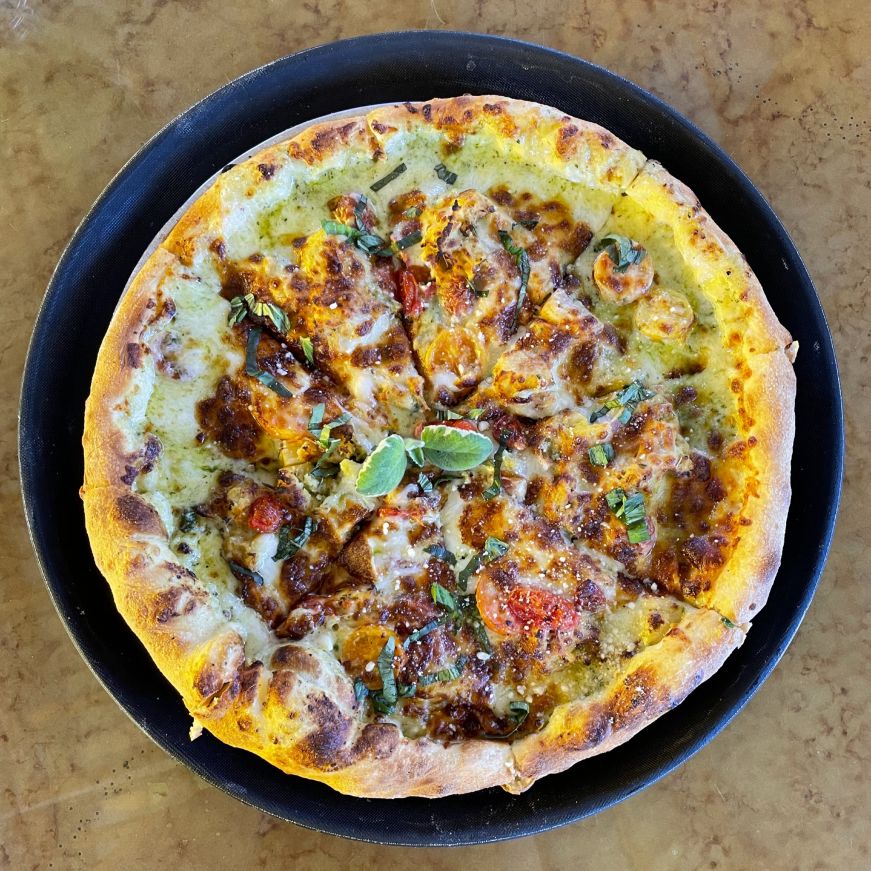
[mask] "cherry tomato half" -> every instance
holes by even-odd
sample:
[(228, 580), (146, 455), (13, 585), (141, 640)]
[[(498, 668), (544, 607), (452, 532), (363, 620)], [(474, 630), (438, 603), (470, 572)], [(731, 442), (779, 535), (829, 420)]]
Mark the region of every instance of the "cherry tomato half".
[(248, 520), (249, 526), (256, 531), (262, 533), (272, 533), (277, 531), (282, 524), (284, 517), (284, 512), (281, 504), (275, 496), (267, 493), (254, 500), (249, 509)]

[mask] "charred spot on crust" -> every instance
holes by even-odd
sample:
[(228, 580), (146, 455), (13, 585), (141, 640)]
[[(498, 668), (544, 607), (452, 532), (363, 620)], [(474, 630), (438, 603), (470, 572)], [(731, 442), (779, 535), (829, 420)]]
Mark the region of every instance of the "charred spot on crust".
[(158, 514), (155, 509), (139, 496), (131, 492), (122, 494), (117, 497), (115, 503), (115, 509), (119, 520), (131, 531), (141, 532), (159, 535), (163, 533), (163, 525)]
[(262, 177), (266, 180), (270, 180), (274, 175), (277, 168), (275, 164), (269, 163), (260, 163), (257, 167)]
[(295, 745), (295, 751), (304, 762), (320, 770), (334, 770), (342, 765), (343, 750), (353, 728), (353, 722), (344, 714), (339, 706), (324, 694), (308, 695), (305, 707), (308, 715), (314, 723), (314, 729)]
[(298, 674), (314, 677), (319, 673), (319, 665), (317, 659), (309, 652), (303, 648), (293, 644), (287, 644), (276, 649), (271, 659), (271, 666), (274, 671), (288, 670)]

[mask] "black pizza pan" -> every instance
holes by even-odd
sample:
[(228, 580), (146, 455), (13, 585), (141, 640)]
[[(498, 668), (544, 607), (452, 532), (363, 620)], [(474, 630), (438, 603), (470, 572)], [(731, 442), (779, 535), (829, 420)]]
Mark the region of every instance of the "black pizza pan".
[[(36, 322), (22, 385), (19, 440), (22, 487), (30, 534), (48, 589), (71, 638), (104, 687), (151, 738), (205, 779), (244, 802), (301, 826), (383, 844), (450, 845), (483, 843), (545, 831), (591, 815), (643, 789), (682, 763), (724, 728), (765, 680), (793, 637), (816, 589), (834, 528), (843, 468), (843, 417), (836, 361), (825, 318), (810, 278), (792, 241), (765, 199), (723, 150), (670, 107), (635, 85), (583, 60), (538, 46), (489, 36), (446, 32), (405, 32), (368, 36), (330, 44), (285, 57), (229, 83), (174, 120), (145, 145), (116, 176), (77, 229), (53, 275)], [(95, 567), (85, 531), (81, 504), (83, 407), (99, 345), (131, 272), (157, 232), (204, 181), (245, 150), (300, 122), (357, 106), (468, 93), (502, 95), (541, 102), (602, 125), (664, 165), (694, 190), (713, 217), (747, 256), (778, 316), (801, 345), (797, 361), (797, 431), (792, 471), (793, 494), (782, 565), (769, 601), (742, 646), (715, 675), (677, 707), (623, 746), (541, 781), (519, 797), (497, 789), (440, 799), (366, 800), (343, 796), (320, 784), (284, 775), (254, 755), (224, 745), (206, 734), (192, 743), (188, 736), (190, 720), (180, 700), (115, 610), (108, 586)]]

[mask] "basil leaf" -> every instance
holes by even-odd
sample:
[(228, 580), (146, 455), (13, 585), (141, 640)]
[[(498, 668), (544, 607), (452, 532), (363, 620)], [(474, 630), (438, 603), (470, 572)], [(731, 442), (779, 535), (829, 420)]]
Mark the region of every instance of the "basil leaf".
[[(295, 529), (286, 524), (282, 526), (279, 532), (276, 554), (271, 558), (276, 562), (290, 558), (305, 546), (316, 527), (316, 521), (311, 517), (306, 517), (302, 529)], [(291, 532), (297, 532), (297, 535), (291, 538)]]
[(414, 643), (439, 628), (445, 621), (446, 617), (440, 617), (429, 622), (422, 627), (414, 631), (407, 637), (403, 643), (403, 648), (407, 648), (410, 644)]
[(436, 409), (436, 419), (440, 421), (449, 420), (458, 420), (463, 419), (461, 415), (449, 409)]
[(354, 681), (354, 685), (355, 699), (358, 704), (364, 701), (368, 696), (370, 691), (361, 678), (357, 677)]
[(424, 455), (427, 461), (446, 471), (464, 471), (478, 466), (488, 458), (492, 451), (492, 443), (489, 438), (477, 432), (459, 429), (441, 424), (434, 424), (423, 428), (422, 439), (424, 443)]
[(642, 543), (650, 539), (650, 533), (645, 522), (644, 522), (627, 527), (627, 535), (628, 541), (632, 544)]
[(467, 413), (466, 417), (471, 420), (476, 421), (483, 415), (485, 410), (481, 408), (476, 408), (471, 410)]
[(420, 686), (428, 686), (434, 683), (441, 682), (446, 682), (458, 679), (469, 657), (464, 656), (460, 656), (454, 665), (442, 669), (434, 673), (421, 676), (418, 682)]
[(609, 508), (627, 527), (627, 536), (630, 543), (635, 544), (641, 543), (650, 539), (650, 533), (647, 527), (645, 511), (644, 497), (642, 493), (635, 493), (629, 498), (622, 488), (615, 488), (607, 493), (605, 497)]
[(404, 173), (407, 168), (405, 163), (401, 162), (396, 168), (386, 175), (372, 184), (370, 188), (373, 192), (377, 192)]
[(379, 654), (377, 662), (377, 668), (382, 681), (383, 687), (380, 694), (384, 701), (389, 705), (395, 704), (397, 697), (397, 688), (394, 670), (394, 658), (396, 643), (395, 637), (391, 635)]
[(196, 528), (197, 520), (197, 513), (192, 506), (181, 511), (178, 522), (177, 527), (180, 532), (186, 533), (191, 532)]
[(423, 452), (424, 444), (422, 440), (405, 437), (403, 440), (406, 453), (411, 460), (416, 466), (420, 467), (424, 465), (424, 456)]
[(334, 220), (323, 220), (322, 227), (325, 233), (329, 235), (341, 235), (356, 239), (359, 235), (359, 231), (355, 228)]
[(452, 566), (456, 565), (457, 559), (454, 554), (442, 545), (435, 544), (424, 548), (425, 552)]
[(493, 465), (494, 469), (493, 482), (482, 494), (483, 498), (487, 501), (497, 496), (502, 492), (501, 473), (502, 464), (505, 447), (501, 444), (494, 455)]
[(624, 273), (629, 266), (643, 261), (647, 253), (644, 248), (625, 236), (617, 234), (609, 234), (597, 242), (594, 248), (595, 252), (605, 251), (614, 264), (614, 272)]
[(448, 170), (444, 163), (440, 163), (435, 166), (434, 169), (439, 179), (452, 186), (456, 181), (458, 177), (457, 174)]
[(230, 307), (231, 309), (228, 321), (228, 326), (234, 326), (239, 324), (246, 317), (248, 309), (243, 296), (235, 296), (230, 301)]
[(403, 437), (393, 433), (381, 441), (363, 463), (358, 475), (356, 486), (357, 492), (365, 496), (379, 496), (386, 495), (399, 485), (406, 470), (407, 462)]
[(250, 580), (258, 586), (263, 586), (264, 581), (260, 574), (245, 567), (236, 562), (227, 559), (228, 564), (233, 572)]
[(500, 230), (499, 237), (505, 249), (514, 257), (520, 276), (520, 283), (515, 310), (513, 329), (517, 329), (520, 313), (526, 297), (528, 282), (530, 274), (530, 262), (526, 250), (515, 244), (508, 231)]
[(388, 702), (380, 691), (372, 696), (373, 707), (378, 713), (387, 714), (393, 713), (395, 709), (395, 702)]
[(610, 461), (614, 458), (614, 450), (612, 445), (608, 442), (595, 444), (588, 448), (588, 455), (590, 463), (595, 466), (606, 467)]
[(400, 698), (413, 696), (415, 694), (417, 687), (417, 683), (405, 684), (400, 683), (398, 686), (398, 695)]
[(480, 567), (503, 556), (508, 551), (508, 544), (496, 538), (488, 536), (482, 551), (471, 558), (459, 573), (457, 578), (460, 589), (465, 590), (469, 579)]
[(300, 342), (305, 358), (309, 365), (314, 366), (314, 352), (312, 339), (307, 336), (300, 337)]
[(270, 374), (259, 369), (257, 361), (257, 350), (262, 331), (261, 327), (254, 327), (249, 332), (246, 349), (246, 359), (245, 370), (248, 375), (255, 378), (282, 398), (292, 398), (293, 394)]
[(509, 546), (506, 542), (491, 536), (487, 536), (483, 552), (485, 564), (491, 562), (507, 553)]
[(456, 612), (458, 608), (457, 604), (452, 595), (447, 589), (437, 582), (431, 584), (431, 595), (434, 602), (442, 605), (451, 612)]
[(601, 407), (590, 415), (590, 423), (594, 423), (601, 418), (607, 415), (609, 411), (623, 406), (622, 410), (617, 419), (623, 425), (628, 423), (638, 404), (642, 401), (653, 397), (655, 393), (645, 388), (640, 381), (635, 380), (609, 400)]
[(510, 716), (517, 722), (518, 726), (523, 723), (529, 714), (530, 710), (530, 704), (523, 700), (512, 700), (509, 704), (508, 708)]
[(368, 200), (366, 196), (361, 194), (355, 204), (354, 210), (355, 224), (357, 229), (364, 234), (368, 232), (363, 221), (363, 216)]
[(417, 230), (396, 241), (395, 246), (395, 250), (403, 250), (422, 241), (422, 231)]
[(307, 427), (309, 432), (314, 433), (319, 433), (322, 426), (325, 413), (325, 403), (317, 403), (312, 409), (309, 421)]
[(473, 595), (464, 597), (460, 601), (460, 605), (464, 615), (464, 623), (471, 628), (479, 644), (484, 651), (488, 653), (492, 652), (492, 647), (487, 632), (476, 603), (475, 597)]

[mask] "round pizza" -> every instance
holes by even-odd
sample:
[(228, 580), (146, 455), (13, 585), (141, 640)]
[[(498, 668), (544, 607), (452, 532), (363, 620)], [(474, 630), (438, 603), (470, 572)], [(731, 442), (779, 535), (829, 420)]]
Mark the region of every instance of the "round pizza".
[(138, 273), (120, 303), (100, 351), (86, 412), (84, 506), (92, 548), (120, 612), (193, 715), (192, 739), (203, 729), (292, 773), (362, 797), (442, 796), (500, 785), (512, 792), (627, 740), (682, 700), (739, 646), (769, 592), (782, 552), (794, 424), (794, 343), (776, 318), (745, 259), (681, 182), (609, 131), (546, 106), (498, 97), (462, 97), (386, 107), (318, 124), (227, 169), (187, 211)]

